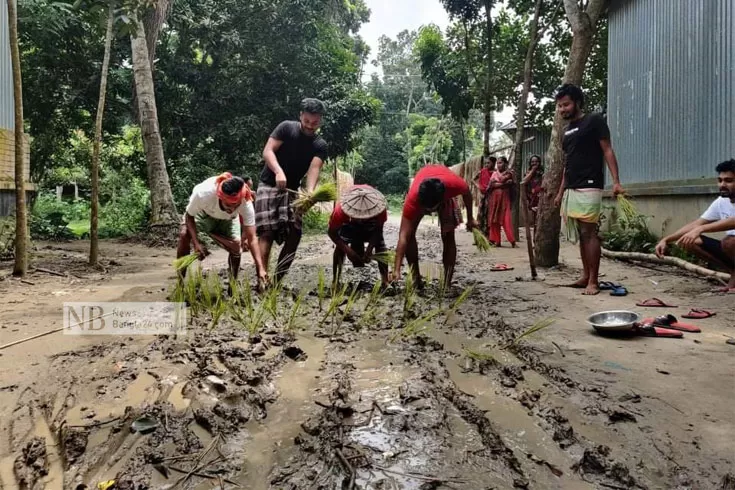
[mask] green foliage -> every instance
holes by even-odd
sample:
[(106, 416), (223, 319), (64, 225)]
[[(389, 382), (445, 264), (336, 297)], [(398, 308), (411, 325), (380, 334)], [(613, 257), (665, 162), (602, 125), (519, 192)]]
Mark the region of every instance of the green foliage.
[(400, 145), (406, 148), (405, 152), (408, 163), (408, 175), (413, 176), (418, 169), (428, 164), (439, 162), (443, 163), (447, 161), (451, 149), (453, 145), (452, 136), (446, 127), (445, 120), (434, 117), (429, 117), (418, 114), (411, 114), (408, 118), (408, 127), (402, 132), (395, 136)]
[(323, 234), (327, 231), (330, 214), (329, 213), (321, 212), (315, 209), (311, 209), (306, 213), (305, 213), (302, 219), (302, 230), (304, 234)]
[(638, 214), (629, 217), (619, 216), (611, 226), (609, 231), (603, 234), (603, 246), (607, 249), (615, 251), (635, 252), (650, 253), (654, 252), (658, 239), (650, 230), (648, 226), (648, 217)]

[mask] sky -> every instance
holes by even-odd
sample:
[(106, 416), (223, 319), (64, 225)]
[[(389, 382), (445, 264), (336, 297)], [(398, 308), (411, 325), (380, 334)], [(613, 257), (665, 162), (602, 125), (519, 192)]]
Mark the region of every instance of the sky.
[[(383, 35), (394, 38), (403, 30), (415, 30), (424, 25), (434, 23), (443, 30), (450, 24), (449, 14), (444, 9), (440, 0), (364, 0), (371, 12), (370, 19), (368, 23), (362, 25), (359, 34), (371, 49), (368, 63), (364, 67), (363, 80), (369, 80), (372, 73), (379, 71), (372, 63), (378, 51), (378, 39)], [(496, 120), (505, 123), (512, 119), (513, 112), (512, 108), (506, 108), (501, 112), (496, 114)]]
[[(434, 23), (444, 30), (449, 24), (449, 17), (439, 0), (365, 0), (366, 5), (371, 9), (370, 21), (361, 27), (359, 34), (371, 48), (370, 61), (374, 60), (378, 50), (378, 40), (383, 34), (394, 39), (399, 32), (405, 30), (415, 30), (424, 25)], [(365, 77), (369, 79), (370, 75), (378, 70), (369, 62), (365, 67)]]

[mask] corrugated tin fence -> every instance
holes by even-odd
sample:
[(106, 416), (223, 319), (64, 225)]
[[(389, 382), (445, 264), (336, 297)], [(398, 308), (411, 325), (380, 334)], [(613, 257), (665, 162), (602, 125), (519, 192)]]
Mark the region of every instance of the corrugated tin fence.
[(12, 69), (10, 55), (8, 18), (6, 1), (0, 2), (0, 128), (10, 129), (14, 129), (13, 81), (12, 76)]
[(713, 177), (715, 164), (735, 156), (735, 0), (613, 0), (610, 8), (609, 47), (608, 120), (616, 153), (621, 165), (621, 179), (623, 183), (643, 183)]

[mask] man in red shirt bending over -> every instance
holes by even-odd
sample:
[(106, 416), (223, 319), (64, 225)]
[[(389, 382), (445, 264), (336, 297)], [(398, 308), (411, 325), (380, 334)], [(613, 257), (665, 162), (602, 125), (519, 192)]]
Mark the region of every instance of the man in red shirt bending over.
[(393, 280), (401, 278), (401, 268), (404, 255), (413, 273), (416, 284), (420, 287), (421, 283), (416, 236), (416, 230), (423, 216), (437, 211), (441, 228), (441, 236), (443, 244), (444, 285), (450, 285), (456, 262), (456, 253), (455, 230), (461, 221), (461, 213), (454, 198), (461, 195), (467, 210), (467, 230), (478, 226), (472, 215), (472, 197), (469, 187), (465, 181), (444, 165), (426, 165), (417, 173), (406, 197), (403, 209), (393, 274)]

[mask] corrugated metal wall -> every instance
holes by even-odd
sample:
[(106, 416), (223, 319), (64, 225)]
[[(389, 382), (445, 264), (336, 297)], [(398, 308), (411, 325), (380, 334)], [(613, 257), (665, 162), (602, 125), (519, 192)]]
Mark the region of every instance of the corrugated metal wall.
[(14, 129), (14, 116), (13, 93), (12, 70), (9, 45), (9, 31), (6, 1), (0, 3), (0, 128), (10, 129)]
[(524, 173), (527, 169), (530, 156), (535, 154), (540, 156), (543, 164), (546, 166), (546, 160), (545, 156), (550, 144), (550, 130), (542, 130), (535, 128), (524, 130), (525, 138), (528, 138), (534, 135), (534, 140), (524, 143), (522, 159)]
[(714, 177), (714, 165), (735, 155), (735, 0), (613, 0), (610, 8), (609, 43), (608, 120), (616, 153), (620, 162), (622, 183), (644, 183)]

